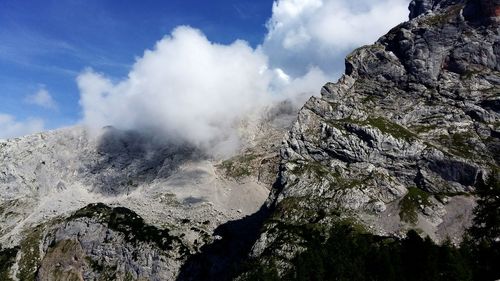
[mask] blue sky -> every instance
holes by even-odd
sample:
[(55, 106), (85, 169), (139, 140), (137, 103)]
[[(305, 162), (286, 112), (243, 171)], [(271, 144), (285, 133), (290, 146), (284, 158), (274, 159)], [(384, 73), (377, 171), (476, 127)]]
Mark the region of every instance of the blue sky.
[[(125, 77), (136, 57), (141, 57), (145, 49), (149, 48), (178, 25), (190, 25), (203, 31), (210, 40), (222, 43), (229, 43), (241, 37), (254, 46), (261, 42), (266, 32), (265, 23), (271, 14), (272, 0), (220, 0), (216, 1), (172, 0), (167, 1), (155, 0), (142, 1), (124, 0), (99, 0), (35, 1), (1, 0), (0, 8), (0, 113), (9, 114), (21, 120), (33, 117), (44, 118), (46, 128), (53, 128), (72, 124), (80, 120), (79, 93), (75, 80), (78, 74), (87, 67), (116, 78)], [(25, 97), (33, 94), (42, 88), (46, 89), (57, 103), (57, 110), (50, 109), (27, 103)]]
[[(82, 123), (89, 126), (120, 125), (125, 129), (134, 129), (138, 126), (155, 127), (149, 120), (158, 119), (168, 126), (160, 129), (171, 135), (178, 116), (193, 116), (189, 110), (198, 109), (197, 118), (207, 122), (203, 129), (212, 130), (212, 124), (237, 122), (250, 108), (263, 105), (255, 101), (270, 100), (268, 96), (291, 99), (316, 94), (325, 82), (336, 80), (343, 71), (345, 55), (358, 46), (372, 43), (389, 29), (407, 18), (408, 0), (218, 0), (211, 1), (187, 0), (63, 0), (0, 0), (0, 139)], [(205, 63), (204, 72), (197, 69), (196, 62), (186, 66), (183, 62), (192, 61), (192, 55), (181, 48), (191, 49), (199, 61)], [(189, 136), (201, 128), (185, 125), (187, 131), (174, 133)], [(221, 107), (203, 105), (204, 100), (223, 101)], [(131, 76), (140, 78), (148, 84), (136, 85)], [(192, 88), (189, 79), (196, 79), (204, 82)], [(171, 69), (174, 63), (180, 64), (179, 73)], [(243, 40), (247, 43), (233, 44), (235, 40)], [(241, 62), (240, 67), (234, 68), (234, 62)], [(163, 112), (176, 112), (167, 117)], [(224, 104), (231, 104), (232, 108), (224, 108)], [(152, 96), (158, 101), (151, 104)], [(146, 85), (158, 85), (154, 89)], [(190, 26), (183, 29), (178, 26)]]

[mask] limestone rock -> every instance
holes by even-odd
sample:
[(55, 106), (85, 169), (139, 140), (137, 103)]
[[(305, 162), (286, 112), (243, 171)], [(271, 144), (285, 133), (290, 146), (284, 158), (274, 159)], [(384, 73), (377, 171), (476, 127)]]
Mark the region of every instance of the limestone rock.
[[(413, 0), (410, 6), (410, 20), (394, 28), (374, 44), (357, 49), (346, 58), (346, 72), (336, 84), (328, 83), (322, 89), (320, 98), (313, 97), (302, 108), (294, 125), (286, 137), (281, 152), (281, 164), (277, 183), (266, 203), (274, 212), (250, 255), (265, 264), (271, 261), (287, 264), (300, 250), (301, 232), (292, 229), (303, 229), (308, 226), (327, 230), (334, 220), (350, 219), (375, 234), (399, 237), (409, 229), (417, 228), (437, 242), (450, 238), (453, 242), (460, 241), (462, 233), (470, 222), (474, 201), (471, 193), (477, 183), (493, 170), (500, 169), (499, 157), (500, 145), (498, 130), (500, 115), (498, 104), (500, 97), (500, 28), (497, 22), (488, 19), (494, 15), (493, 8), (498, 6), (496, 1)], [(470, 17), (472, 8), (482, 12)]]

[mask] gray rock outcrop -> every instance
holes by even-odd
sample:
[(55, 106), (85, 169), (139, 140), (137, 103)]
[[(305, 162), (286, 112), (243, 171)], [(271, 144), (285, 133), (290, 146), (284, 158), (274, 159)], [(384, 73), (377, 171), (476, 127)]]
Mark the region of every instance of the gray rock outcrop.
[[(302, 230), (311, 227), (328, 230), (333, 221), (348, 220), (372, 233), (385, 236), (402, 236), (410, 229), (416, 229), (438, 242), (450, 239), (455, 243), (459, 242), (472, 217), (474, 186), (487, 175), (500, 167), (500, 28), (491, 7), (499, 8), (496, 1), (451, 1), (414, 0), (410, 6), (410, 20), (394, 28), (374, 44), (357, 49), (346, 58), (346, 72), (336, 84), (328, 83), (323, 87), (320, 98), (313, 97), (303, 107), (294, 126), (285, 139), (281, 153), (281, 163), (278, 181), (266, 204), (275, 210), (250, 254), (263, 264), (276, 263), (278, 270), (285, 271), (291, 266), (290, 262), (297, 253), (304, 250)], [(474, 8), (477, 14), (469, 14)]]

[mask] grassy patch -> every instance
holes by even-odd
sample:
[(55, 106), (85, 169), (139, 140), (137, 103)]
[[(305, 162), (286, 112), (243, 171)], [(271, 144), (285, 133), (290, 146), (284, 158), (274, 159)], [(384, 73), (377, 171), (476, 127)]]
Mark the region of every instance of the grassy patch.
[(482, 71), (476, 70), (466, 70), (465, 73), (461, 74), (461, 77), (459, 77), (463, 80), (469, 80), (473, 78), (477, 75), (482, 73)]
[(458, 156), (466, 158), (473, 158), (475, 155), (474, 147), (467, 141), (475, 137), (472, 133), (468, 132), (462, 133), (457, 133), (450, 135), (441, 135), (438, 140), (443, 146), (448, 147), (450, 152)]
[(363, 179), (359, 178), (345, 178), (340, 176), (336, 176), (334, 182), (333, 180), (330, 184), (330, 188), (335, 189), (348, 189), (363, 186), (367, 181), (371, 179), (371, 177), (367, 177)]
[(415, 125), (410, 127), (412, 131), (418, 134), (425, 133), (429, 132), (436, 129), (437, 127), (438, 126), (434, 124), (432, 125)]
[(329, 185), (332, 190), (336, 190), (353, 188), (361, 186), (374, 177), (370, 176), (367, 176), (363, 178), (349, 177), (347, 178), (342, 176), (340, 172), (328, 168), (328, 167), (317, 162), (309, 161), (311, 162), (300, 163), (296, 163), (296, 168), (292, 171), (295, 175), (303, 177), (307, 175), (312, 177), (318, 180), (326, 180), (330, 183)]
[(293, 173), (296, 175), (300, 176), (308, 174), (316, 177), (319, 179), (327, 177), (330, 173), (331, 173), (329, 169), (319, 163), (311, 161), (307, 161), (309, 162), (301, 163), (297, 163), (295, 168), (293, 169)]
[(410, 187), (407, 194), (400, 202), (400, 210), (399, 215), (402, 221), (414, 224), (418, 223), (418, 210), (420, 205), (429, 206), (430, 204), (429, 198), (430, 196), (428, 193), (416, 187)]
[(331, 125), (341, 130), (345, 130), (344, 125), (349, 123), (358, 125), (363, 126), (370, 126), (379, 129), (382, 133), (390, 135), (398, 139), (403, 139), (409, 141), (413, 139), (417, 138), (417, 135), (404, 127), (400, 125), (390, 121), (382, 117), (376, 117), (374, 118), (368, 118), (365, 120), (356, 120), (348, 118), (344, 119), (337, 120), (330, 122)]
[(259, 157), (254, 154), (245, 154), (245, 155), (233, 157), (233, 158), (224, 161), (217, 167), (223, 170), (225, 175), (232, 178), (239, 179), (246, 177), (251, 176), (253, 172), (253, 162)]
[(91, 204), (75, 212), (70, 218), (71, 219), (82, 218), (80, 217), (96, 218), (101, 222), (107, 224), (109, 228), (115, 231), (123, 233), (127, 242), (135, 243), (140, 242), (151, 242), (157, 245), (160, 249), (167, 250), (173, 250), (172, 243), (176, 241), (183, 245), (177, 237), (169, 235), (169, 229), (161, 229), (155, 226), (146, 224), (142, 218), (134, 212), (124, 207), (120, 207), (112, 208), (101, 203), (97, 203), (95, 204)]
[(290, 216), (294, 217), (299, 216), (301, 217), (312, 218), (316, 217), (319, 213), (317, 209), (319, 205), (317, 204), (311, 204), (311, 200), (308, 201), (309, 198), (303, 197), (288, 197), (284, 199), (277, 205), (276, 210), (271, 216), (271, 220), (280, 220), (281, 218)]
[(443, 12), (436, 15), (424, 18), (423, 22), (428, 25), (434, 26), (443, 25), (447, 23), (451, 20), (457, 18), (457, 17), (464, 6), (463, 4), (459, 4), (451, 6), (447, 9), (447, 10)]
[(409, 130), (402, 126), (392, 122), (386, 119), (381, 117), (376, 117), (378, 118), (368, 118), (365, 122), (365, 124), (371, 125), (373, 127), (377, 128), (384, 133), (389, 134), (397, 138), (401, 139), (410, 140), (416, 137), (414, 133), (410, 132)]
[(21, 257), (19, 261), (19, 271), (17, 276), (19, 280), (28, 281), (35, 280), (35, 276), (41, 260), (40, 255), (39, 245), (43, 235), (44, 227), (43, 225), (39, 225), (31, 230), (26, 236), (24, 240), (20, 244)]

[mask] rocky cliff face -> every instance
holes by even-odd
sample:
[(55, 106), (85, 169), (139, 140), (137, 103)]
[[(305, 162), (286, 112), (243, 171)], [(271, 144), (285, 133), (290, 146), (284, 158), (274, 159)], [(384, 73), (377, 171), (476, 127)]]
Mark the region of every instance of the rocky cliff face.
[(458, 243), (471, 218), (471, 211), (475, 203), (473, 192), (478, 181), (500, 167), (500, 31), (497, 19), (498, 1), (416, 1), (410, 5), (410, 21), (400, 24), (374, 44), (357, 49), (346, 58), (346, 72), (337, 83), (324, 85), (320, 98), (311, 98), (300, 111), (296, 123), (285, 139), (281, 154), (282, 161), (278, 181), (266, 204), (274, 210), (252, 252), (252, 256), (264, 264), (275, 264), (279, 270), (286, 271), (292, 258), (304, 249), (304, 229), (311, 228), (328, 230), (335, 221), (348, 221), (361, 227), (372, 233), (385, 236), (402, 236), (410, 229), (415, 229), (438, 242), (448, 239)]

